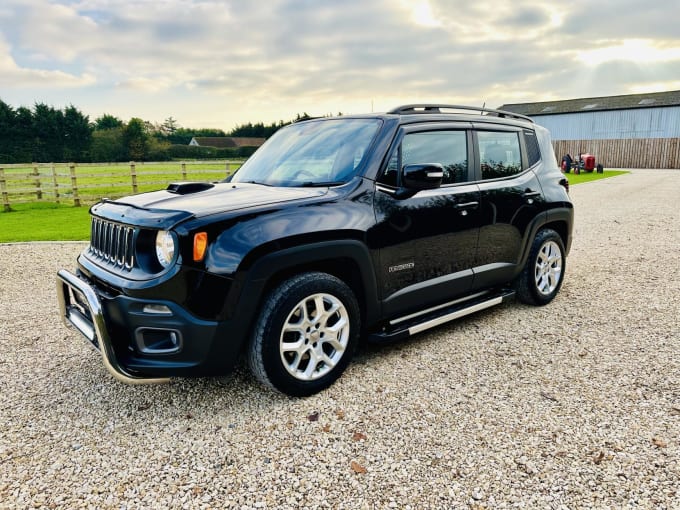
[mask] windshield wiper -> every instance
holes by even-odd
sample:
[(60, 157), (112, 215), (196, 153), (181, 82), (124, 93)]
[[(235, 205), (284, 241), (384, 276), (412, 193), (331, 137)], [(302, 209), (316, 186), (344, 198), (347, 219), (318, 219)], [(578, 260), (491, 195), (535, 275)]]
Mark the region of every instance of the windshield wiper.
[(318, 182), (309, 181), (298, 184), (297, 186), (302, 187), (322, 187), (337, 186), (342, 185), (346, 183), (345, 181), (322, 181)]
[(244, 183), (261, 185), (265, 186), (272, 187), (272, 185), (261, 181), (250, 180), (248, 181), (241, 181)]

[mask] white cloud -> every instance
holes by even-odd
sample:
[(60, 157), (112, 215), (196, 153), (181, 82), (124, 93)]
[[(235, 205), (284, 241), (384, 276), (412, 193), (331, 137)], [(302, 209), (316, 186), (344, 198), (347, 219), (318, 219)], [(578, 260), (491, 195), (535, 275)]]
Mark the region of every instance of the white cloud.
[(116, 84), (116, 88), (145, 92), (155, 93), (170, 88), (171, 84), (165, 80), (148, 78), (144, 77), (140, 77), (138, 78), (131, 78)]
[(669, 47), (658, 46), (653, 40), (625, 39), (612, 45), (605, 46), (600, 48), (584, 50), (577, 55), (577, 59), (589, 65), (595, 66), (612, 61), (628, 61), (646, 64), (662, 62), (680, 61), (680, 45)]
[[(287, 119), (302, 111), (313, 113), (369, 111), (372, 99), (376, 109), (387, 109), (397, 102), (429, 101), (482, 103), (493, 106), (510, 102), (632, 92), (649, 85), (672, 86), (680, 63), (675, 24), (668, 20), (666, 0), (649, 0), (643, 10), (632, 8), (633, 0), (580, 0), (558, 5), (548, 0), (479, 0), (472, 2), (461, 0), (343, 0), (272, 0), (261, 2), (182, 0), (149, 1), (115, 0), (5, 0), (0, 11), (0, 32), (10, 44), (0, 48), (0, 67), (11, 70), (0, 79), (17, 85), (10, 90), (3, 86), (3, 100), (24, 100), (18, 86), (43, 91), (63, 104), (87, 102), (97, 109), (97, 97), (109, 113), (139, 109), (133, 114), (156, 122), (171, 115), (183, 122), (178, 110), (204, 124)], [(95, 83), (86, 94), (74, 95), (74, 90)], [(612, 64), (612, 59), (627, 57), (630, 65)], [(104, 108), (90, 112), (99, 116)]]
[(71, 74), (64, 71), (21, 67), (16, 63), (11, 54), (11, 47), (4, 41), (0, 40), (0, 86), (15, 89), (31, 87), (75, 88), (93, 85), (97, 81), (93, 75), (85, 73), (78, 75)]
[(433, 12), (431, 4), (428, 0), (401, 0), (400, 4), (402, 8), (407, 10), (410, 14), (412, 19), (416, 24), (428, 27), (436, 27), (441, 26), (441, 20), (436, 18)]

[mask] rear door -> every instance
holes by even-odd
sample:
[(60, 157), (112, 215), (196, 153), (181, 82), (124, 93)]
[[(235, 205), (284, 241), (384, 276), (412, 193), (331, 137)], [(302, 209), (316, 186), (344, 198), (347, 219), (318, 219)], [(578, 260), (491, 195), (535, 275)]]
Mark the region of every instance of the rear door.
[[(441, 302), (469, 291), (472, 283), (480, 219), (479, 208), (480, 195), (478, 186), (470, 181), (470, 162), (472, 158), (470, 130), (459, 124), (449, 126), (409, 127), (401, 130), (376, 187), (374, 202), (377, 224), (369, 233), (369, 244), (379, 248), (380, 271), (379, 275), (384, 314), (389, 317), (424, 308), (428, 305)], [(399, 195), (403, 165), (417, 163), (438, 163), (444, 167), (443, 185), (438, 189), (422, 191), (406, 197)]]
[(510, 127), (478, 125), (473, 133), (473, 146), (478, 164), (475, 169), (475, 175), (480, 191), (480, 230), (475, 262), (473, 290), (508, 282), (520, 269), (519, 264), (532, 221), (539, 214), (542, 195), (538, 179), (529, 166), (537, 161), (527, 155), (523, 129)]

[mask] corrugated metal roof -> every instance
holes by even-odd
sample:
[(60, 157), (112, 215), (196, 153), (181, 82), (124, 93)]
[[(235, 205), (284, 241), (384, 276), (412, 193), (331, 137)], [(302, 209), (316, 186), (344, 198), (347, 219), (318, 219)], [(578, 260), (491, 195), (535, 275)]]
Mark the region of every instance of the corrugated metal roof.
[(564, 113), (571, 113), (631, 109), (670, 106), (680, 106), (680, 91), (673, 91), (643, 94), (638, 94), (600, 97), (553, 101), (529, 103), (506, 104), (499, 107), (498, 109), (530, 116), (549, 115)]

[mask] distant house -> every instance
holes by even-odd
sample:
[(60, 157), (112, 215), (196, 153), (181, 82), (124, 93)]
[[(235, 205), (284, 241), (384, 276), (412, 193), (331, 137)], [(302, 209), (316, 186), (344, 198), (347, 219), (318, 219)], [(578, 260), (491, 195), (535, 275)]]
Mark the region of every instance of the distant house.
[(264, 142), (266, 138), (246, 137), (193, 137), (189, 143), (190, 146), (195, 146), (221, 148), (260, 147)]
[(680, 168), (680, 91), (600, 97), (530, 103), (504, 104), (499, 109), (527, 115), (537, 123), (550, 130), (558, 162), (567, 152), (575, 157), (580, 153), (591, 152), (605, 167), (650, 168)]

